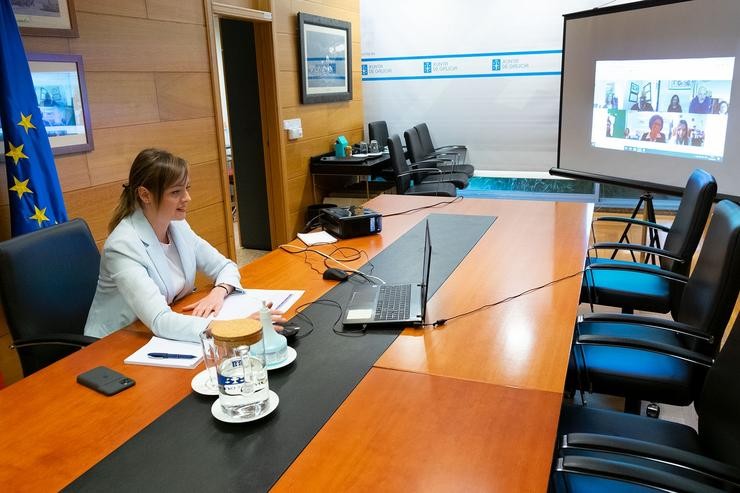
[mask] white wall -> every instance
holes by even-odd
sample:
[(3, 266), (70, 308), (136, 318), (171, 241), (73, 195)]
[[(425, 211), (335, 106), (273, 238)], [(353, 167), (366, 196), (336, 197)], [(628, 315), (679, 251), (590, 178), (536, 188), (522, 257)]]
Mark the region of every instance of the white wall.
[(563, 14), (592, 8), (605, 4), (629, 3), (624, 0), (531, 0), (515, 2), (508, 0), (361, 0), (361, 36), (365, 122), (387, 120), (391, 134), (402, 135), (404, 130), (422, 121), (429, 123), (435, 145), (466, 144), (469, 149), (469, 159), (478, 169), (541, 171), (556, 165)]

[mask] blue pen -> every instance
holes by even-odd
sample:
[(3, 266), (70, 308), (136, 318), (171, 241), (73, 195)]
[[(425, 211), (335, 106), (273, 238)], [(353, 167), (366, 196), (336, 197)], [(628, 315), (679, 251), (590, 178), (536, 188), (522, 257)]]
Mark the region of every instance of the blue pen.
[(193, 355), (184, 354), (164, 353), (148, 353), (148, 357), (152, 358), (163, 359), (193, 359), (197, 357)]

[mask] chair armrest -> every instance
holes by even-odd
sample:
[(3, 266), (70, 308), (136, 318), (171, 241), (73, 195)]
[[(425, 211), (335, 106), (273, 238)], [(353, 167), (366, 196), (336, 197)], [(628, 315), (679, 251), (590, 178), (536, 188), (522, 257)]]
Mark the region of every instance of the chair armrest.
[(660, 230), (666, 232), (670, 232), (670, 227), (648, 221), (632, 218), (621, 217), (613, 216), (605, 216), (594, 219), (594, 222), (600, 221), (613, 222), (619, 222), (632, 224), (651, 228)]
[(69, 334), (62, 333), (58, 334), (53, 334), (46, 336), (42, 336), (33, 338), (21, 339), (14, 341), (10, 346), (11, 349), (16, 349), (40, 345), (61, 345), (81, 347), (87, 346), (100, 339), (97, 338), (80, 334)]
[(399, 177), (412, 175), (432, 173), (443, 174), (442, 170), (435, 168), (419, 168), (421, 169), (412, 170), (407, 172), (399, 173), (394, 176)]
[(599, 477), (639, 484), (671, 491), (686, 493), (693, 493), (699, 491), (710, 493), (718, 493), (722, 491), (707, 484), (659, 470), (618, 461), (586, 456), (573, 456), (569, 455), (558, 459), (556, 466), (556, 472)]
[(601, 243), (595, 243), (588, 250), (599, 250), (603, 249), (614, 250), (624, 250), (640, 252), (657, 255), (658, 256), (667, 258), (679, 263), (684, 263), (685, 259), (677, 256), (663, 249), (661, 249), (644, 245), (627, 243), (605, 242)]
[(688, 469), (719, 480), (728, 482), (736, 486), (740, 486), (740, 470), (732, 466), (698, 454), (667, 446), (635, 439), (606, 435), (587, 433), (571, 433), (563, 436), (561, 450), (568, 449), (600, 451), (637, 457), (662, 463), (667, 463), (682, 468)]
[(467, 151), (467, 147), (464, 145), (447, 145), (436, 148), (435, 147), (435, 151), (443, 151), (448, 149), (452, 149), (460, 151)]
[(700, 330), (693, 326), (667, 319), (639, 315), (615, 313), (595, 313), (586, 315), (579, 315), (577, 319), (577, 324), (584, 324), (598, 322), (606, 322), (618, 324), (637, 324), (667, 330), (698, 339), (712, 344), (715, 337)]
[[(584, 270), (621, 270), (649, 274), (666, 278), (673, 281), (685, 284), (688, 282), (688, 277), (667, 270), (648, 267), (638, 263), (634, 263), (630, 264), (591, 264), (586, 266)], [(587, 278), (587, 283), (589, 282)]]
[(626, 337), (587, 334), (577, 335), (575, 342), (576, 345), (588, 345), (618, 347), (646, 351), (660, 354), (678, 359), (701, 366), (710, 367), (715, 363), (713, 359), (703, 354), (680, 347), (653, 341), (643, 340)]

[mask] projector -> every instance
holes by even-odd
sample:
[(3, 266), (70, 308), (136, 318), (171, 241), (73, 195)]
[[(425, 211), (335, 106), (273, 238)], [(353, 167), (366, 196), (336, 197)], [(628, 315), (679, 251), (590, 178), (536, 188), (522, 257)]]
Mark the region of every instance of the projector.
[(335, 236), (343, 239), (369, 235), (380, 232), (382, 228), (382, 215), (376, 211), (358, 206), (353, 206), (349, 207), (334, 207), (321, 209), (319, 217), (320, 223), (324, 230)]

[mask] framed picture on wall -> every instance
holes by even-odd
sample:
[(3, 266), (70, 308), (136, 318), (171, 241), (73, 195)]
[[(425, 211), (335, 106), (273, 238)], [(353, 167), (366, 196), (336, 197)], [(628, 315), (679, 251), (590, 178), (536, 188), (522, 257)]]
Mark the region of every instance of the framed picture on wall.
[(35, 91), (44, 124), (49, 138), (53, 153), (57, 155), (89, 151), (93, 149), (93, 143), (82, 57), (78, 55), (40, 54), (27, 54)]
[(41, 36), (74, 37), (78, 36), (73, 0), (10, 0), (20, 32), (24, 35)]
[(352, 100), (351, 23), (304, 13), (298, 13), (301, 78), (301, 99), (304, 104)]

